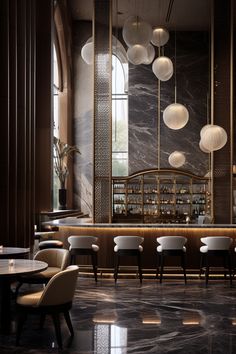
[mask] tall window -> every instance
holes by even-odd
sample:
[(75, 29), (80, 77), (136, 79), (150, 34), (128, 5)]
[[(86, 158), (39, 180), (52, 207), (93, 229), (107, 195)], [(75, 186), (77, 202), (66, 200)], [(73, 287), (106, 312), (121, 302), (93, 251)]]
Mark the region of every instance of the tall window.
[(128, 63), (122, 63), (116, 55), (112, 55), (112, 176), (123, 176), (128, 175), (128, 94), (127, 90), (128, 84), (127, 74), (128, 70)]
[(55, 46), (53, 46), (53, 86), (54, 92), (53, 90), (54, 98), (54, 104), (53, 115), (54, 123), (53, 121), (54, 127), (54, 131), (53, 129), (54, 136), (58, 137), (59, 139), (59, 120), (58, 101), (59, 84), (58, 65), (57, 56)]
[[(53, 49), (53, 99), (54, 97), (53, 106), (53, 133), (58, 139), (59, 137), (59, 108), (58, 104), (59, 92), (59, 78), (58, 63), (56, 50), (54, 44)], [(58, 209), (58, 197), (59, 181), (54, 169), (53, 170), (53, 210)]]

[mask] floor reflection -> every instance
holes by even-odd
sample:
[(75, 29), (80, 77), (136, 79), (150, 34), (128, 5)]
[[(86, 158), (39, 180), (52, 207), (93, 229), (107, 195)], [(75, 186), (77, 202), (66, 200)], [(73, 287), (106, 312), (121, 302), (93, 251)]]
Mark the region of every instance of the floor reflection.
[[(236, 288), (231, 288), (225, 281), (212, 281), (209, 287), (205, 288), (204, 282), (190, 281), (185, 286), (182, 281), (167, 282), (161, 285), (153, 280), (144, 280), (142, 287), (136, 279), (120, 280), (116, 286), (112, 279), (101, 279), (96, 286), (93, 279), (79, 278), (73, 308), (71, 314), (75, 332), (75, 337), (71, 341), (66, 325), (62, 322), (62, 328), (64, 349), (59, 352), (66, 353), (93, 354), (166, 353), (210, 354), (214, 353), (231, 354), (236, 353), (236, 309), (235, 302)], [(0, 353), (58, 353), (51, 319), (47, 319), (44, 330), (39, 330), (39, 324), (37, 318), (29, 318), (23, 333), (21, 347), (15, 348), (15, 335), (5, 336), (0, 336)]]

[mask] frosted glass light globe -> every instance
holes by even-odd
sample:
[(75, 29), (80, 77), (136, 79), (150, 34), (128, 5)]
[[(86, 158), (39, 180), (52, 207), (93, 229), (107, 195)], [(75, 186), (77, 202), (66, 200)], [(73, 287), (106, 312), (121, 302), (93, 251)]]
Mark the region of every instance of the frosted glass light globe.
[(129, 48), (128, 47), (127, 53), (127, 57), (130, 62), (135, 65), (137, 65), (142, 64), (142, 63), (147, 57), (147, 50), (144, 46), (137, 44), (133, 46)]
[(153, 64), (152, 65), (152, 70), (157, 78), (162, 81), (166, 81), (170, 79), (172, 77), (173, 73), (173, 64), (171, 60), (168, 57), (162, 56), (154, 60)]
[(173, 167), (178, 168), (184, 165), (184, 164), (186, 160), (185, 156), (182, 152), (176, 151), (174, 151), (174, 152), (170, 154), (168, 160), (169, 164)]
[(150, 41), (152, 37), (152, 29), (150, 25), (151, 24), (149, 24), (139, 17), (135, 16), (131, 16), (125, 21), (122, 32), (123, 38), (126, 44), (130, 47), (136, 44), (141, 44), (139, 45), (147, 46)]
[(202, 140), (200, 140), (199, 145), (200, 149), (205, 153), (210, 153), (210, 151), (204, 147), (203, 142), (202, 144)]
[(90, 43), (87, 43), (82, 47), (81, 52), (81, 56), (85, 62), (89, 65), (91, 65), (93, 62), (93, 42), (88, 42)]
[(212, 124), (208, 124), (204, 126), (203, 127), (200, 132), (200, 137), (202, 138), (203, 135), (206, 130), (207, 129), (212, 126), (210, 125)]
[(217, 125), (213, 125), (212, 123), (212, 125), (203, 131), (201, 140), (203, 145), (205, 149), (209, 150), (210, 152), (218, 150), (225, 146), (225, 145), (227, 142), (227, 134), (225, 130), (221, 127)]
[(177, 103), (173, 103), (166, 107), (163, 113), (163, 120), (167, 127), (171, 129), (176, 130), (183, 128), (187, 123), (189, 119), (189, 115), (188, 111), (184, 105)]
[(157, 47), (163, 46), (168, 42), (169, 38), (169, 32), (164, 28), (155, 28), (153, 31), (152, 36), (151, 43), (156, 46), (159, 46)]
[(154, 59), (155, 55), (155, 50), (153, 46), (149, 43), (147, 47), (146, 48), (147, 52), (147, 56), (146, 58), (143, 62), (143, 64), (147, 65), (151, 64)]

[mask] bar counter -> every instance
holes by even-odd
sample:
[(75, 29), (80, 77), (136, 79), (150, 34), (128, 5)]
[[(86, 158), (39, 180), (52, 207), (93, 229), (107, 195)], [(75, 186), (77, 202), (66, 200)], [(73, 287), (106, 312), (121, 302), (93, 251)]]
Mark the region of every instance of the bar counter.
[[(233, 261), (236, 256), (234, 249), (236, 246), (236, 225), (224, 224), (151, 224), (107, 224), (103, 223), (99, 224), (92, 224), (89, 219), (66, 218), (43, 223), (59, 227), (59, 232), (52, 237), (62, 240), (65, 247), (68, 247), (67, 238), (71, 235), (92, 235), (97, 236), (100, 249), (98, 256), (98, 265), (102, 268), (112, 268), (114, 264), (114, 260), (113, 249), (114, 245), (113, 238), (118, 235), (136, 235), (144, 237), (142, 261), (144, 269), (154, 269), (156, 266), (157, 256), (156, 249), (157, 245), (156, 238), (162, 236), (177, 235), (186, 237), (188, 241), (186, 245), (187, 251), (187, 269), (199, 269), (200, 254), (199, 249), (202, 244), (199, 238), (209, 236), (228, 236), (233, 238), (232, 251)], [(127, 264), (131, 264), (128, 259)]]

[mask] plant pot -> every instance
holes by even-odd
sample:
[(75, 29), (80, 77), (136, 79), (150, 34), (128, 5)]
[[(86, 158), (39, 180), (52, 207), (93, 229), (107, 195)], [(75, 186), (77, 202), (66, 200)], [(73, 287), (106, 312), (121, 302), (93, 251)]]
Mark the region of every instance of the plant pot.
[(66, 205), (67, 203), (67, 190), (65, 189), (59, 189), (59, 210), (65, 210), (67, 209)]

